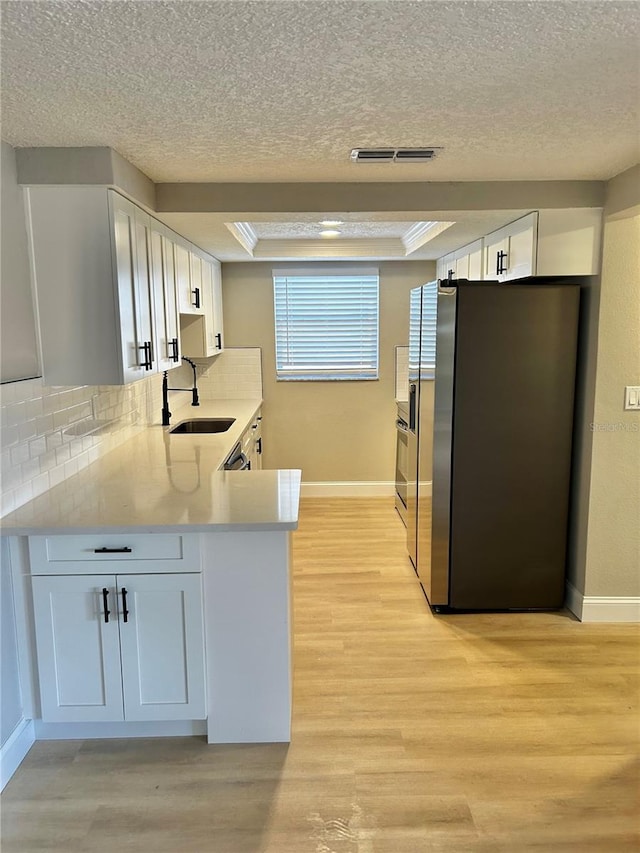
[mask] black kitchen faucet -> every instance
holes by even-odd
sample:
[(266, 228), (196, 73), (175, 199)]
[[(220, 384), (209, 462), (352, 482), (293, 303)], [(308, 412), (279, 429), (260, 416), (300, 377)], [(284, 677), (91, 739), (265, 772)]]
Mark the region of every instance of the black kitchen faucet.
[(163, 397), (162, 418), (162, 426), (169, 426), (171, 414), (168, 404), (168, 391), (190, 391), (192, 394), (192, 406), (199, 406), (199, 398), (197, 386), (197, 376), (196, 365), (192, 360), (187, 357), (182, 356), (182, 360), (191, 365), (193, 372), (193, 388), (168, 388), (168, 375), (167, 371), (164, 372), (162, 386)]

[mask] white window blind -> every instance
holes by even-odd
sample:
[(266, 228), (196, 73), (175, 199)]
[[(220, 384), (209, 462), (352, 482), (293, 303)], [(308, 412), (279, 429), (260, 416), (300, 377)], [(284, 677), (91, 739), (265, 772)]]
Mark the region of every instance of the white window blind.
[(438, 293), (438, 287), (436, 282), (424, 286), (422, 290), (421, 329), (421, 347), (420, 370), (421, 378), (435, 378), (436, 354), (437, 297)]
[(435, 378), (436, 352), (437, 299), (437, 283), (433, 282), (411, 291), (410, 302), (409, 351), (409, 373), (411, 381)]
[(325, 273), (273, 270), (275, 310), (276, 371), (279, 380), (370, 380), (378, 378), (378, 301), (379, 282), (377, 269), (369, 268), (365, 270), (329, 271)]

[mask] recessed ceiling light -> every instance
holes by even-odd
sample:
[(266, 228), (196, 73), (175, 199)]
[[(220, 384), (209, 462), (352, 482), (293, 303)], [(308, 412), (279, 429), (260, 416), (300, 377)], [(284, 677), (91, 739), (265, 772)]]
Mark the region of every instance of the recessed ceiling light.
[(338, 226), (343, 224), (343, 221), (339, 220), (324, 220), (319, 223), (323, 226), (328, 227)]
[(339, 230), (333, 229), (325, 229), (320, 232), (320, 236), (325, 237), (334, 237), (339, 236), (341, 232)]

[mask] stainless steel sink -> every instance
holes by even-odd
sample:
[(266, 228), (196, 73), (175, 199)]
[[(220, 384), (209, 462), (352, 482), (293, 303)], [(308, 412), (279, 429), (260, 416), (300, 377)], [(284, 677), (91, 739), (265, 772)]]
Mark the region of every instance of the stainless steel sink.
[(226, 418), (203, 418), (184, 421), (174, 427), (170, 432), (177, 434), (193, 434), (222, 433), (227, 431), (234, 423), (236, 419)]

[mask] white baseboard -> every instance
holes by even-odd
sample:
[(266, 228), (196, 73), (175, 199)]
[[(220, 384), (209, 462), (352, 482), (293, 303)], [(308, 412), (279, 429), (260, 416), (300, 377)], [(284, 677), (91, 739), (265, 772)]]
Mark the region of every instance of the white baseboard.
[(35, 735), (38, 740), (49, 740), (154, 737), (198, 736), (207, 734), (207, 722), (203, 720), (189, 721), (116, 722), (106, 723), (51, 723), (35, 720)]
[(395, 483), (391, 481), (338, 481), (328, 482), (303, 482), (301, 486), (301, 497), (308, 497), (392, 497), (395, 493)]
[(566, 606), (581, 622), (608, 622), (612, 623), (635, 622), (640, 622), (640, 597), (612, 596), (585, 596), (581, 593), (571, 584), (566, 582)]
[(0, 750), (0, 791), (4, 788), (28, 753), (35, 740), (34, 724), (32, 720), (23, 719), (14, 730)]

